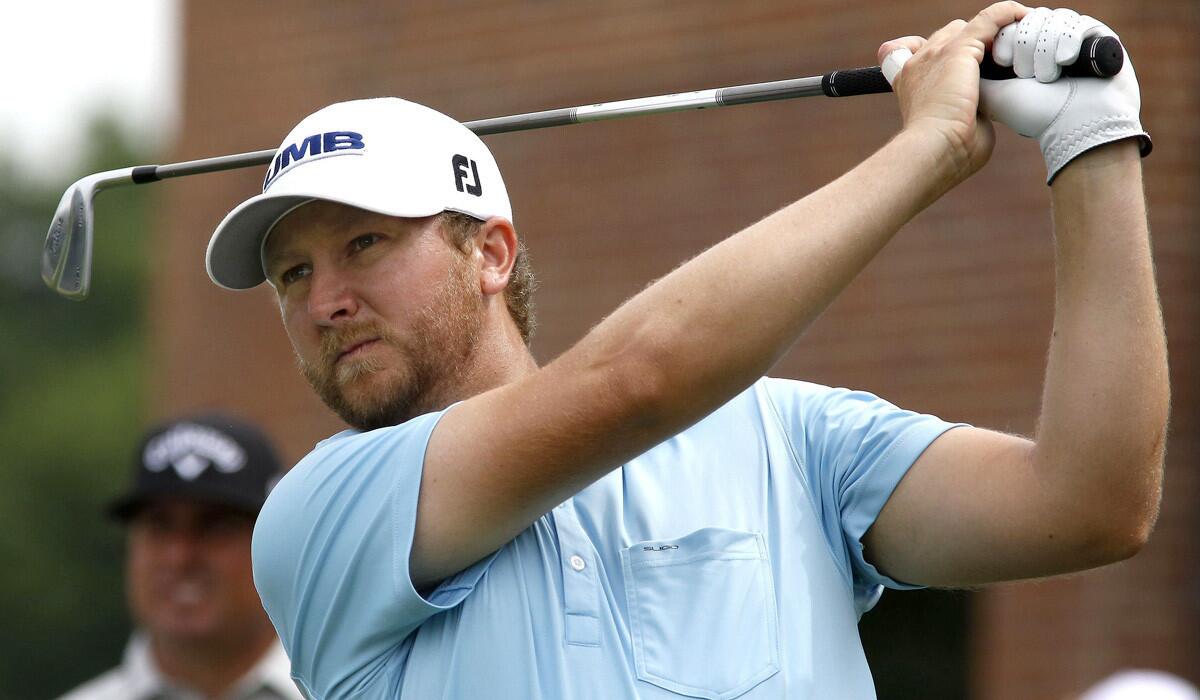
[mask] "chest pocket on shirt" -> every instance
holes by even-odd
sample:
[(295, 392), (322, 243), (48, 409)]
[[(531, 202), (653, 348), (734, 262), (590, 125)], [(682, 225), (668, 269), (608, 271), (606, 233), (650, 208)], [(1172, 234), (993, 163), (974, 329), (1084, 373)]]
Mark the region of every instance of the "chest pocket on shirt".
[(621, 551), (637, 677), (667, 690), (687, 696), (717, 700), (736, 698), (779, 671), (778, 621), (774, 588), (765, 542), (760, 534), (708, 527), (678, 539), (641, 542)]

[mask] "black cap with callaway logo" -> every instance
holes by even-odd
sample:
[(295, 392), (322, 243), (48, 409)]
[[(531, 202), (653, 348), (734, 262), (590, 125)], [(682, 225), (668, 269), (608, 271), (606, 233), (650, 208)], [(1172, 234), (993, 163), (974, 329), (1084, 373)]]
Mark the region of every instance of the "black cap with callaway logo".
[(206, 414), (177, 420), (157, 426), (146, 434), (136, 451), (132, 490), (109, 504), (108, 513), (114, 518), (125, 521), (134, 516), (149, 501), (160, 498), (177, 498), (226, 505), (255, 514), (259, 512), (270, 490), (281, 475), (280, 463), (267, 437), (255, 427), (223, 414)]

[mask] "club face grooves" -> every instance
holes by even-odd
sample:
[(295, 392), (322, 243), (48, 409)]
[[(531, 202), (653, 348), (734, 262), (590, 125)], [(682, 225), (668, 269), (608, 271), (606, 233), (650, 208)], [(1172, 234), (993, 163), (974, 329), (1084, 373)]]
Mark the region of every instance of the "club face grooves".
[(90, 278), (92, 263), (93, 226), (92, 217), (92, 197), (94, 193), (90, 188), (86, 190), (81, 189), (77, 190), (72, 202), (72, 219), (69, 223), (71, 231), (68, 238), (64, 259), (55, 287), (56, 291), (69, 298), (79, 300), (86, 298), (90, 288)]
[(42, 280), (55, 291), (68, 298), (78, 300), (85, 299), (89, 291), (92, 256), (92, 198), (95, 190), (82, 181), (71, 187), (64, 195), (47, 235), (42, 257)]
[(69, 217), (69, 209), (65, 213), (61, 204), (56, 212), (47, 235), (42, 257), (42, 278), (45, 283), (52, 288), (57, 288), (57, 280), (59, 275), (63, 249), (66, 243), (65, 238), (70, 235), (70, 228), (66, 225), (66, 221)]

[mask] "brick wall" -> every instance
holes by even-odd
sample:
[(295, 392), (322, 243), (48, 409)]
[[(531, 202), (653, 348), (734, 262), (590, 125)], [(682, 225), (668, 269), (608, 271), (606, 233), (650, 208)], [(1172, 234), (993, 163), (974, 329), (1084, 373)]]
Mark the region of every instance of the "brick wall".
[[(900, 3), (818, 2), (406, 2), (348, 3), (206, 0), (185, 6), (183, 128), (173, 156), (180, 159), (273, 147), (300, 117), (335, 100), (389, 94), (405, 96), (462, 119), (795, 76), (870, 64), (880, 39), (927, 31), (976, 7), (946, 0), (909, 8)], [(536, 355), (545, 361), (564, 350), (616, 304), (700, 249), (835, 177), (883, 143), (899, 120), (891, 97), (820, 98), (488, 137), (507, 179), (518, 229), (526, 237), (541, 281)], [(1197, 69), (1185, 42), (1200, 30), (1200, 6), (1193, 0), (1164, 0), (1139, 6), (1104, 0), (1080, 8), (1117, 26), (1136, 60), (1145, 98), (1144, 119), (1157, 141), (1146, 179), (1170, 341), (1175, 395), (1167, 494), (1157, 535), (1145, 552), (1130, 562), (1062, 581), (1004, 586), (974, 597), (971, 676), (977, 698), (1058, 698), (1120, 666), (1136, 663), (1194, 675), (1200, 605), (1195, 537), (1199, 504), (1196, 376), (1197, 242)], [(1033, 428), (1052, 309), (1053, 277), (1047, 190), (1038, 149), (1005, 131), (988, 168), (916, 219), (822, 317), (774, 373), (873, 390), (901, 405), (988, 427), (1027, 433)], [(225, 407), (264, 422), (293, 460), (340, 425), (312, 396), (298, 376), (269, 291), (229, 294), (210, 285), (201, 261), (208, 236), (226, 211), (258, 190), (260, 170), (161, 183), (153, 301), (154, 380), (157, 414), (201, 407)]]

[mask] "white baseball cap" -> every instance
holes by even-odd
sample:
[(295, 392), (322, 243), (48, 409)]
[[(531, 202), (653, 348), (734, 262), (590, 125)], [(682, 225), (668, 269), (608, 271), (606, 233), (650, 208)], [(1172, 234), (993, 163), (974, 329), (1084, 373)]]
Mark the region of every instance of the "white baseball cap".
[(209, 277), (219, 286), (233, 290), (253, 288), (265, 280), (262, 253), (267, 236), (276, 223), (296, 207), (314, 200), (333, 201), (392, 217), (425, 217), (452, 210), (483, 220), (495, 215), (512, 221), (511, 205), (498, 166), (486, 145), (465, 126), (438, 111), (398, 98), (375, 98), (332, 104), (305, 118), (287, 135), (269, 166), (261, 193), (240, 204), (225, 217), (211, 237), (205, 258)]

